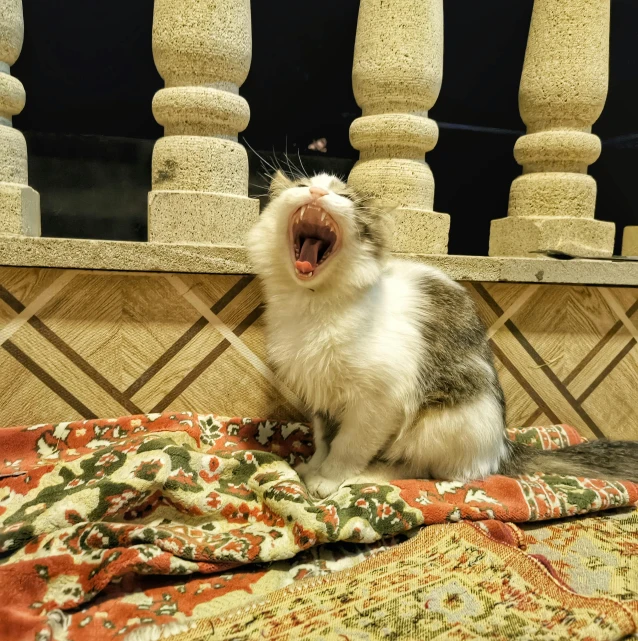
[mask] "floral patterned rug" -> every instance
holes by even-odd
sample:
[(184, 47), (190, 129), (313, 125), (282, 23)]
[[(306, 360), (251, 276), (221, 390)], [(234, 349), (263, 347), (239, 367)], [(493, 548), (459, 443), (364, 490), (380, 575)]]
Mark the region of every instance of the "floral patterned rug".
[(523, 526), (523, 535), (527, 553), (543, 556), (551, 565), (557, 575), (579, 594), (611, 597), (621, 602), (630, 610), (638, 622), (638, 508), (612, 511), (595, 518), (582, 517), (543, 524), (527, 524)]
[[(263, 563), (282, 562), (323, 543), (373, 544), (386, 537), (399, 537), (417, 526), (466, 520), (479, 521), (484, 532), (515, 545), (521, 542), (518, 529), (501, 523), (553, 519), (634, 504), (638, 499), (638, 488), (635, 484), (550, 476), (513, 479), (498, 476), (470, 484), (430, 481), (402, 481), (389, 485), (362, 484), (343, 487), (329, 499), (313, 500), (291, 466), (312, 454), (312, 438), (308, 425), (182, 413), (4, 429), (0, 478), (0, 639), (122, 639), (155, 624), (180, 625), (191, 618), (197, 606), (235, 591), (252, 592), (257, 583), (273, 576)], [(511, 430), (510, 437), (535, 447), (554, 448), (582, 442), (576, 430), (565, 426)], [(155, 575), (142, 591), (139, 586), (149, 575)]]
[(359, 641), (447, 639), (464, 640), (495, 639), (531, 639), (547, 641), (613, 641), (626, 638), (637, 629), (629, 607), (611, 598), (578, 595), (566, 586), (536, 558), (502, 542), (494, 532), (487, 534), (470, 522), (427, 527), (409, 542), (382, 553), (352, 569), (329, 576), (306, 580), (269, 594), (213, 618), (201, 620), (187, 632), (170, 637), (172, 641), (194, 641), (280, 639), (312, 641), (339, 641), (355, 639)]

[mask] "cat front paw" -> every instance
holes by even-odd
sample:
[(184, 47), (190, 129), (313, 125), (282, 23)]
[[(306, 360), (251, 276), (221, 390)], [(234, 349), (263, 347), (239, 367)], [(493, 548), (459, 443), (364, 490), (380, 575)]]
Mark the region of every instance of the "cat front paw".
[(294, 468), (295, 471), (299, 476), (302, 480), (304, 480), (313, 473), (316, 473), (316, 468), (309, 463), (311, 462), (304, 462), (306, 463), (301, 463)]
[(312, 471), (303, 477), (309, 492), (312, 495), (319, 498), (326, 498), (335, 492), (341, 485), (340, 481), (327, 478), (314, 471)]

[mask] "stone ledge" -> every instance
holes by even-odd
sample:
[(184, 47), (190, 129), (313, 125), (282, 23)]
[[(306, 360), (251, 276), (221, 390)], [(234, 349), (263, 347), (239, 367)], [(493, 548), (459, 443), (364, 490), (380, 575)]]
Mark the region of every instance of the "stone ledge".
[(595, 285), (626, 286), (638, 286), (638, 262), (616, 262), (605, 260), (561, 260), (550, 258), (527, 258), (444, 255), (402, 255), (409, 259), (430, 264), (444, 271), (456, 280), (477, 281)]
[[(88, 270), (236, 274), (251, 273), (246, 249), (230, 246), (199, 244), (166, 244), (56, 238), (18, 237), (0, 237), (0, 265), (9, 266), (65, 268)], [(457, 280), (503, 282), (516, 282), (597, 285), (638, 286), (638, 262), (589, 261), (585, 260), (559, 260), (547, 258), (526, 258), (438, 255), (401, 254), (406, 258), (438, 267)]]

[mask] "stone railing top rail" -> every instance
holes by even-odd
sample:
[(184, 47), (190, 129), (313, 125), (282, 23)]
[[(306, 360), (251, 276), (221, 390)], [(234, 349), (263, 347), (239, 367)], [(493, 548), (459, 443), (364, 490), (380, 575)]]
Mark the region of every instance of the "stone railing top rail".
[[(245, 274), (251, 272), (247, 251), (238, 246), (185, 243), (154, 243), (33, 237), (0, 237), (0, 264), (7, 266), (40, 267), (120, 271)], [(603, 285), (626, 286), (638, 286), (638, 262), (624, 262), (577, 260), (559, 260), (546, 258), (491, 257), (433, 254), (401, 254), (402, 257), (427, 263), (439, 267), (456, 280)]]

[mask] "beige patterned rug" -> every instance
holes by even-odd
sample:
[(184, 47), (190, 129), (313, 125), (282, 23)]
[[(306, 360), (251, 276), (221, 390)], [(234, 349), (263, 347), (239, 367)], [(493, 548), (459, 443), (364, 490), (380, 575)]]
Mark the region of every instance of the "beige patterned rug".
[(625, 638), (637, 629), (631, 610), (635, 609), (638, 585), (632, 584), (633, 599), (623, 601), (602, 596), (585, 596), (574, 593), (547, 569), (542, 561), (508, 544), (496, 540), (474, 524), (461, 523), (426, 527), (416, 537), (353, 568), (327, 577), (314, 578), (257, 598), (253, 602), (214, 618), (202, 620), (192, 630), (170, 638), (174, 641), (212, 641), (220, 639), (237, 641), (266, 640), (346, 641), (455, 639), (465, 641), (483, 639), (523, 639), (605, 641)]

